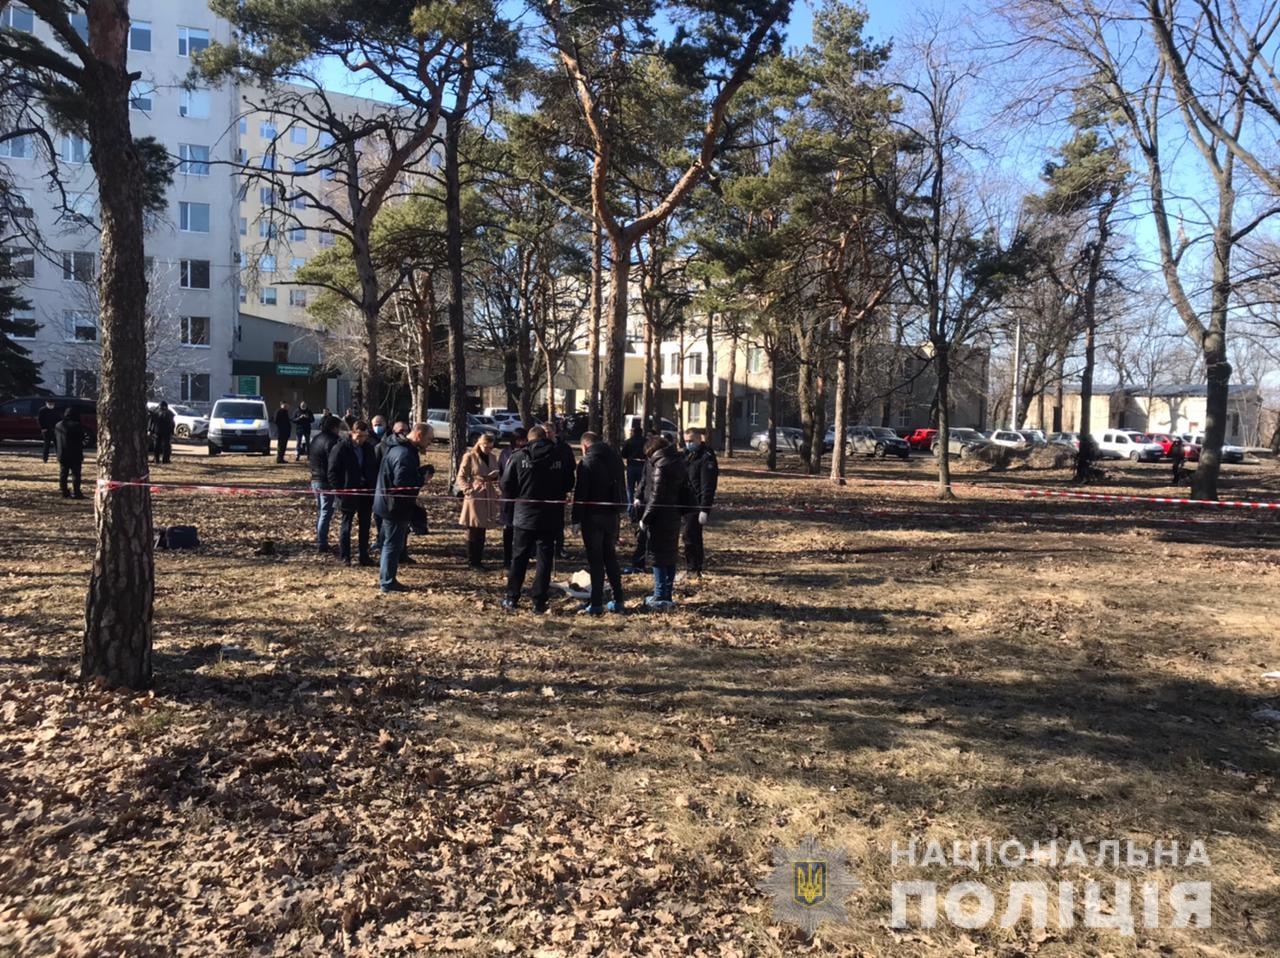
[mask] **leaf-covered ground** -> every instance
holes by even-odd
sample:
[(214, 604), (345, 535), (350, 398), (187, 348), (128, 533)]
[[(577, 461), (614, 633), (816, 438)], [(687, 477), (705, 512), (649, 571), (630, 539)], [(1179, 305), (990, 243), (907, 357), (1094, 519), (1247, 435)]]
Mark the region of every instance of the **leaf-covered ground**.
[[(1275, 800), (1280, 731), (1253, 714), (1280, 701), (1280, 685), (1261, 676), (1280, 667), (1280, 517), (1025, 499), (1018, 486), (1062, 484), (1062, 474), (963, 471), (956, 503), (933, 499), (927, 463), (858, 463), (845, 489), (786, 470), (769, 476), (754, 455), (725, 463), (721, 509), (708, 532), (709, 574), (677, 585), (680, 612), (585, 621), (567, 598), (547, 618), (501, 611), (501, 573), (469, 574), (452, 502), (432, 500), (433, 531), (402, 576), (414, 593), (382, 598), (370, 569), (348, 569), (309, 552), (312, 510), (306, 499), (159, 493), (156, 522), (197, 524), (203, 546), (194, 553), (158, 553), (155, 692), (138, 697), (77, 686), (78, 632), (92, 544), (92, 503), (58, 499), (55, 468), (10, 448), (0, 458), (0, 955), (737, 955), (1276, 955), (1280, 949), (1280, 808)], [(1003, 890), (1010, 880), (1173, 882), (1200, 877), (1214, 882), (1212, 929), (1139, 928), (1134, 936), (1086, 927), (890, 928), (890, 884), (903, 879), (951, 884), (977, 878)], [(893, 866), (892, 844), (985, 840), (1102, 841), (1204, 840), (1212, 864), (1186, 873), (1097, 865), (1003, 871)], [(809, 835), (846, 850), (862, 887), (848, 902), (848, 924), (825, 924), (813, 942), (774, 918), (759, 884), (770, 872), (773, 850)], [(305, 488), (303, 467), (253, 458), (180, 456), (154, 478)], [(1108, 489), (1167, 493), (1164, 468), (1122, 469)], [(1241, 467), (1228, 476), (1231, 494), (1249, 494), (1264, 469)]]

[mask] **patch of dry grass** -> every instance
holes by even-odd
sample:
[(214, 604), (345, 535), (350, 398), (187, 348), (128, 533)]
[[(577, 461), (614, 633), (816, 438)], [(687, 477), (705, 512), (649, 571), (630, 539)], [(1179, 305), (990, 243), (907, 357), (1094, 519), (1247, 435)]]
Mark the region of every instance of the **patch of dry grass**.
[[(1058, 474), (961, 472), (958, 503), (935, 502), (925, 464), (856, 463), (856, 478), (843, 490), (793, 472), (766, 476), (753, 456), (724, 464), (723, 503), (708, 531), (709, 574), (677, 587), (678, 613), (581, 621), (566, 600), (547, 618), (501, 613), (501, 573), (469, 574), (452, 502), (432, 500), (433, 531), (401, 578), (416, 591), (393, 600), (377, 595), (373, 573), (310, 555), (312, 513), (306, 499), (157, 495), (157, 524), (195, 523), (204, 543), (197, 553), (158, 553), (155, 695), (142, 698), (78, 689), (73, 682), (92, 531), (90, 505), (56, 500), (56, 471), (27, 455), (0, 456), (0, 836), (0, 947), (19, 953), (589, 954), (1096, 955), (1274, 955), (1280, 947), (1276, 731), (1249, 717), (1278, 696), (1259, 676), (1280, 666), (1280, 525), (1262, 518), (1022, 499), (1016, 486), (1060, 481)], [(889, 929), (890, 888), (895, 880), (966, 881), (993, 881), (1213, 880), (1213, 929), (1140, 928), (1134, 937), (1085, 928)], [(1191, 873), (1038, 866), (976, 875), (949, 867), (894, 868), (889, 849), (911, 841), (1023, 840), (1205, 840), (1213, 864)], [(775, 848), (811, 834), (847, 849), (863, 888), (849, 901), (849, 924), (824, 926), (815, 945), (773, 920), (759, 889)], [(255, 459), (181, 457), (166, 473), (175, 479), (306, 487), (303, 469)], [(1120, 470), (1111, 488), (1163, 492), (1164, 469)], [(800, 503), (849, 510), (841, 515), (771, 513)], [(1252, 471), (1230, 473), (1232, 492), (1250, 489)], [(284, 554), (253, 555), (266, 537)]]

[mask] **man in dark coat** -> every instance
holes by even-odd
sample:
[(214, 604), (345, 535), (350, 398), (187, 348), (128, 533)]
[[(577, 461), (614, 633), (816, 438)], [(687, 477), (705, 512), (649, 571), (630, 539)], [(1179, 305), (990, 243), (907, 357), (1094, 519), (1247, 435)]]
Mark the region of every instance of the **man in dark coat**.
[[(81, 492), (81, 479), (85, 436), (78, 411), (69, 406), (55, 428), (55, 438), (57, 457), (60, 468), (59, 482), (62, 498), (85, 499)], [(68, 490), (68, 480), (70, 476), (74, 493)]]
[[(644, 451), (649, 440), (661, 434), (653, 428), (641, 434), (638, 426), (633, 429), (632, 436), (624, 446), (624, 458), (627, 462), (628, 498), (628, 513), (632, 522), (636, 527), (636, 541), (630, 566), (625, 571), (643, 573), (646, 569), (647, 543), (647, 534), (638, 527), (644, 495), (644, 478), (646, 474), (647, 461)], [(639, 449), (637, 462), (629, 457)], [(638, 433), (639, 441), (635, 441)]]
[[(565, 493), (572, 492), (572, 483), (575, 475), (576, 461), (571, 447), (564, 437), (565, 430), (561, 419), (556, 427), (549, 424), (544, 427), (549, 441), (553, 443), (565, 469), (570, 477), (570, 487)], [(565, 547), (564, 524), (562, 520), (559, 533), (555, 543), (555, 555), (557, 559), (566, 559)]]
[(691, 489), (694, 508), (683, 515), (682, 519), (686, 566), (691, 575), (700, 575), (703, 570), (705, 556), (703, 538), (703, 528), (706, 524), (713, 506), (718, 483), (718, 462), (714, 452), (706, 445), (703, 430), (692, 428), (685, 431), (686, 466)]
[(170, 463), (172, 450), (172, 438), (175, 426), (174, 415), (168, 406), (166, 401), (161, 400), (157, 408), (151, 415), (151, 430), (154, 446), (154, 464)]
[(635, 490), (643, 474), (645, 462), (644, 448), (645, 444), (645, 436), (641, 426), (638, 421), (633, 427), (629, 436), (624, 442), (619, 453), (626, 466), (626, 487), (628, 503), (634, 502)]
[(53, 400), (49, 398), (37, 413), (38, 426), (41, 432), (43, 444), (42, 456), (45, 463), (49, 461), (50, 449), (56, 450), (56, 438), (55, 431), (58, 421), (57, 411)]
[(1182, 480), (1182, 476), (1186, 455), (1183, 440), (1179, 437), (1174, 437), (1170, 447), (1170, 457), (1172, 465), (1172, 485), (1178, 486)]
[(312, 426), (315, 420), (315, 416), (309, 409), (305, 401), (300, 401), (297, 414), (293, 417), (293, 422), (296, 428), (297, 442), (295, 449), (295, 462), (300, 460), (304, 454), (309, 455)]
[(382, 518), (384, 545), (381, 554), (380, 589), (383, 593), (411, 591), (396, 579), (410, 523), (417, 509), (416, 490), (420, 490), (425, 478), (419, 454), (430, 444), (430, 427), (424, 423), (417, 423), (406, 437), (390, 436), (379, 468), (373, 507), (374, 514)]
[(372, 511), (372, 498), (379, 472), (379, 465), (376, 448), (369, 438), (369, 428), (367, 423), (357, 419), (352, 425), (348, 436), (334, 444), (329, 457), (329, 481), (331, 489), (340, 490), (338, 496), (342, 511), (339, 546), (340, 559), (347, 565), (351, 565), (351, 535), (353, 519), (358, 520), (358, 563), (362, 566), (374, 565), (369, 553), (370, 527)]
[[(511, 502), (503, 502), (501, 506), (503, 521), (503, 571), (509, 573), (512, 559), (514, 528), (513, 524), (515, 504)], [(500, 454), (498, 468), (500, 477), (505, 475), (510, 459), (518, 450), (525, 447), (527, 443), (527, 430), (521, 426), (511, 431), (511, 444)]]
[(330, 453), (339, 440), (339, 420), (330, 416), (322, 420), (320, 433), (310, 444), (308, 453), (309, 457), (311, 486), (317, 500), (318, 510), (316, 533), (316, 547), (319, 554), (330, 554), (328, 537), (333, 516), (336, 510), (336, 497), (328, 491), (333, 488), (330, 481), (329, 470)]
[(284, 463), (289, 439), (292, 432), (292, 419), (287, 402), (281, 402), (278, 410), (274, 418), (277, 436), (277, 463)]
[[(386, 453), (390, 448), (404, 440), (409, 430), (409, 423), (403, 420), (397, 420), (393, 424), (389, 433), (385, 431), (375, 439), (377, 463), (380, 469)], [(373, 517), (377, 534), (374, 549), (380, 551), (384, 543), (384, 537), (381, 517), (375, 513)], [(404, 565), (407, 557), (407, 545), (400, 557), (400, 563)]]
[(573, 488), (575, 475), (543, 427), (536, 426), (528, 431), (529, 444), (512, 455), (501, 481), (502, 498), (516, 500), (513, 516), (513, 555), (503, 607), (511, 612), (517, 608), (529, 562), (536, 553), (537, 563), (532, 593), (533, 609), (536, 615), (546, 611), (554, 562), (555, 543), (564, 531), (564, 500)]
[[(620, 566), (616, 552), (620, 511), (627, 506), (624, 467), (621, 458), (593, 432), (585, 432), (582, 437), (583, 456), (577, 468), (572, 516), (573, 525), (581, 532), (591, 580), (591, 592), (589, 602), (580, 610), (580, 614), (599, 615), (604, 611), (603, 598), (604, 579), (607, 574), (612, 593), (608, 608), (610, 612), (622, 613), (624, 608)], [(606, 507), (596, 503), (612, 503)]]
[(645, 605), (658, 611), (673, 608), (673, 586), (678, 559), (681, 513), (692, 504), (685, 457), (663, 437), (650, 438), (646, 446), (648, 456), (643, 483), (644, 487), (639, 528), (648, 535), (648, 558), (653, 568), (654, 594), (646, 599)]

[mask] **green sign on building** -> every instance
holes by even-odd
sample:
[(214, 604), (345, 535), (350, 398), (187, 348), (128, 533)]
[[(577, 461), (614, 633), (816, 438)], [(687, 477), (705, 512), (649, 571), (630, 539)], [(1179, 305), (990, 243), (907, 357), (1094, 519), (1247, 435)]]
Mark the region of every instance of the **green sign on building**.
[(278, 363), (276, 366), (276, 374), (281, 376), (310, 377), (313, 372), (313, 366), (309, 364), (294, 364)]
[(255, 375), (238, 375), (234, 377), (235, 386), (234, 391), (237, 395), (251, 396), (259, 394), (259, 389), (260, 377)]

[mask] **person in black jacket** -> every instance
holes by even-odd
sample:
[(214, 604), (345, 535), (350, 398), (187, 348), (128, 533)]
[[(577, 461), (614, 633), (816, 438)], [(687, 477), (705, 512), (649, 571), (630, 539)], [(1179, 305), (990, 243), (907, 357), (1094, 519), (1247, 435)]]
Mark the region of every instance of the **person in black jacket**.
[(394, 435), (387, 440), (387, 447), (379, 467), (373, 506), (374, 514), (381, 517), (384, 537), (379, 584), (382, 593), (411, 591), (397, 580), (397, 573), (410, 524), (417, 509), (415, 490), (420, 489), (425, 479), (425, 471), (421, 465), (420, 453), (431, 443), (431, 429), (426, 423), (417, 423), (406, 438)]
[(369, 553), (370, 527), (372, 511), (372, 498), (379, 472), (379, 464), (376, 447), (369, 439), (369, 424), (357, 419), (351, 426), (348, 436), (334, 444), (329, 457), (329, 488), (342, 491), (337, 495), (342, 509), (339, 545), (339, 556), (346, 565), (351, 565), (351, 535), (353, 519), (358, 520), (358, 563), (362, 566), (374, 565)]
[[(562, 420), (558, 425), (547, 424), (544, 428), (547, 434), (547, 439), (553, 443), (570, 478), (570, 488), (565, 493), (572, 492), (572, 484), (576, 468), (576, 461), (571, 447), (564, 437), (564, 428)], [(562, 560), (566, 560), (564, 526), (563, 520), (555, 543), (555, 558)]]
[(686, 465), (691, 489), (694, 508), (682, 515), (684, 549), (687, 571), (693, 575), (700, 575), (703, 570), (705, 558), (703, 531), (714, 503), (718, 482), (718, 460), (713, 451), (706, 445), (703, 430), (694, 428), (685, 430)]
[(567, 467), (564, 458), (543, 427), (536, 426), (528, 431), (529, 445), (512, 455), (501, 481), (503, 499), (516, 500), (513, 515), (513, 555), (503, 607), (511, 612), (517, 608), (529, 562), (537, 554), (537, 566), (532, 590), (533, 610), (537, 615), (546, 611), (554, 562), (554, 552), (556, 539), (563, 536), (564, 518), (564, 500), (573, 488), (574, 480), (573, 470)]
[(336, 509), (336, 497), (327, 491), (333, 488), (329, 476), (329, 463), (330, 453), (339, 440), (339, 420), (330, 416), (321, 421), (321, 432), (309, 445), (309, 456), (311, 487), (316, 496), (318, 507), (316, 534), (317, 553), (331, 554), (328, 539), (330, 526)]
[[(501, 506), (503, 522), (503, 571), (509, 573), (512, 559), (514, 528), (513, 524), (515, 503), (502, 501)], [(521, 426), (512, 430), (510, 444), (500, 455), (498, 466), (500, 476), (504, 476), (511, 457), (520, 449), (527, 445), (527, 430)]]
[(292, 432), (292, 419), (287, 402), (281, 402), (278, 410), (274, 418), (277, 436), (277, 463), (284, 463), (289, 439)]
[[(580, 610), (580, 614), (602, 615), (604, 579), (607, 574), (612, 593), (608, 608), (610, 612), (622, 613), (624, 608), (620, 566), (616, 552), (620, 511), (627, 506), (624, 467), (621, 458), (593, 432), (585, 432), (580, 440), (584, 453), (577, 470), (572, 517), (575, 530), (581, 532), (591, 580), (591, 592), (589, 602)], [(613, 503), (607, 507), (596, 503)]]
[[(646, 572), (647, 534), (638, 527), (644, 493), (644, 479), (647, 461), (644, 451), (649, 440), (661, 434), (653, 428), (641, 434), (640, 426), (633, 427), (632, 437), (624, 444), (624, 458), (627, 464), (628, 500), (628, 513), (632, 523), (636, 528), (636, 541), (630, 566), (623, 572), (631, 573), (635, 572), (642, 573)], [(633, 461), (632, 455), (639, 457)]]
[[(85, 436), (78, 411), (69, 406), (55, 428), (55, 437), (57, 457), (60, 468), (59, 482), (62, 498), (85, 499), (81, 492), (81, 479)], [(72, 480), (74, 494), (68, 490), (68, 477)]]
[(644, 488), (639, 528), (648, 535), (648, 557), (653, 569), (654, 593), (645, 600), (645, 605), (658, 611), (673, 608), (673, 588), (678, 556), (681, 513), (692, 504), (685, 457), (662, 436), (651, 438), (645, 447), (648, 457), (643, 482)]
[(161, 400), (157, 408), (151, 415), (151, 431), (154, 447), (154, 464), (170, 463), (172, 451), (172, 438), (175, 426), (174, 415), (168, 406), (166, 401)]
[(45, 463), (49, 461), (50, 449), (56, 450), (56, 436), (55, 431), (58, 421), (57, 411), (53, 400), (49, 399), (39, 410), (37, 415), (38, 425), (41, 432), (43, 444), (42, 456)]
[(293, 417), (293, 422), (296, 428), (297, 442), (295, 450), (295, 462), (300, 460), (304, 454), (309, 454), (312, 426), (315, 420), (315, 416), (309, 409), (305, 401), (300, 401), (297, 414)]

